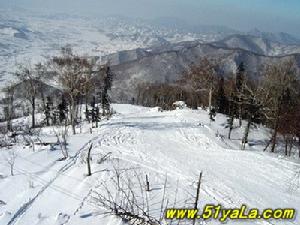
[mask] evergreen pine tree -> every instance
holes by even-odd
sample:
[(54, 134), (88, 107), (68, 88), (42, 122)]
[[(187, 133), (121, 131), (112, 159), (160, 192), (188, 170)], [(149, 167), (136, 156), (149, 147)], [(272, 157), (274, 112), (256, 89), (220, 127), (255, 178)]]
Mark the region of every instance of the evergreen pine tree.
[(62, 95), (61, 103), (58, 106), (59, 115), (59, 119), (60, 123), (63, 123), (63, 120), (64, 122), (67, 118), (68, 111), (67, 107), (67, 103), (64, 96)]
[(238, 92), (241, 92), (243, 87), (243, 85), (245, 78), (245, 66), (243, 62), (242, 62), (238, 65), (236, 73), (236, 88)]
[(234, 118), (236, 114), (236, 106), (234, 97), (236, 97), (232, 94), (229, 99), (229, 113), (228, 111), (229, 116), (227, 120), (227, 123), (226, 128), (229, 128), (228, 137), (229, 140), (231, 137), (231, 133), (233, 129), (233, 126)]
[(46, 100), (45, 114), (46, 120), (46, 125), (49, 126), (50, 126), (51, 115), (53, 107), (53, 103), (51, 98), (49, 95)]
[(94, 96), (93, 95), (93, 99), (91, 103), (92, 110), (91, 115), (92, 119), (92, 123), (95, 124), (95, 127), (98, 128), (98, 124), (100, 121), (99, 107), (98, 106), (96, 103), (96, 97)]
[(241, 62), (238, 67), (237, 69), (236, 76), (236, 102), (238, 109), (239, 126), (241, 127), (242, 125), (243, 107), (243, 95), (244, 90), (243, 86), (245, 81), (245, 67), (243, 62)]
[(248, 99), (247, 98), (246, 108), (245, 113), (246, 111), (247, 124), (245, 128), (244, 135), (242, 139), (242, 149), (245, 149), (245, 146), (248, 142), (248, 138), (251, 126), (254, 125), (254, 122), (258, 122), (260, 118), (260, 108), (261, 106), (255, 100), (254, 96), (250, 95)]
[(107, 66), (104, 79), (104, 85), (101, 98), (102, 108), (102, 112), (103, 116), (109, 113), (110, 109), (110, 100), (108, 95), (108, 91), (111, 90), (112, 83), (113, 77), (113, 75), (109, 66)]
[(216, 96), (217, 111), (220, 113), (224, 113), (228, 112), (228, 100), (225, 94), (224, 85), (224, 78), (222, 77), (219, 82), (218, 84), (217, 97)]

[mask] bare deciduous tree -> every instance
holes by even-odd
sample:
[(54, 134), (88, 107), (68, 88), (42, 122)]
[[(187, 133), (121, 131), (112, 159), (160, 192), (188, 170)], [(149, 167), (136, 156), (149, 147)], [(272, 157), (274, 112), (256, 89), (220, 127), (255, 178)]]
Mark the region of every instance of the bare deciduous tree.
[(199, 64), (195, 65), (192, 65), (185, 75), (184, 73), (184, 75), (183, 79), (186, 80), (188, 85), (196, 92), (207, 92), (208, 94), (208, 103), (209, 113), (211, 113), (213, 101), (213, 95), (218, 82), (218, 69), (220, 65), (218, 64), (216, 60), (205, 58), (204, 58), (200, 60)]
[(39, 128), (32, 129), (32, 128), (24, 126), (25, 127), (22, 127), (21, 133), (20, 133), (23, 139), (28, 146), (32, 145), (31, 146), (34, 153), (35, 151), (36, 143), (42, 143), (41, 138), (40, 140), (40, 135), (41, 129)]
[(281, 117), (283, 116), (283, 110), (288, 104), (287, 99), (294, 99), (299, 96), (299, 81), (297, 77), (298, 72), (295, 65), (292, 61), (285, 61), (279, 63), (266, 66), (263, 79), (260, 94), (261, 92), (260, 99), (263, 105), (263, 112), (268, 122), (273, 130), (272, 136), (268, 145), (266, 148), (271, 144), (271, 152), (275, 151), (277, 141), (278, 131), (280, 124)]
[(57, 142), (60, 147), (63, 156), (62, 160), (63, 160), (67, 159), (69, 155), (68, 154), (67, 143), (68, 145), (68, 124), (67, 126), (66, 122), (64, 126), (58, 126), (54, 128), (53, 127), (53, 131), (57, 139)]
[(18, 70), (15, 74), (24, 90), (24, 97), (29, 101), (31, 106), (31, 110), (32, 128), (35, 128), (36, 124), (35, 116), (36, 112), (36, 102), (37, 98), (41, 91), (41, 79), (43, 78), (45, 70), (43, 65), (41, 64), (36, 64), (34, 68), (33, 68), (29, 65), (20, 65)]
[(51, 61), (50, 65), (54, 73), (56, 74), (58, 82), (62, 87), (68, 97), (69, 104), (70, 120), (72, 127), (73, 134), (77, 134), (75, 129), (78, 117), (77, 112), (78, 114), (78, 103), (79, 99), (82, 95), (87, 94), (87, 90), (90, 85), (91, 80), (89, 76), (91, 72), (91, 66), (87, 58), (78, 56), (73, 53), (71, 48), (68, 46), (62, 49), (61, 56), (54, 57)]
[(16, 88), (15, 84), (8, 84), (3, 90), (3, 91), (5, 94), (5, 104), (6, 102), (4, 109), (5, 118), (7, 125), (7, 131), (13, 131), (12, 122), (12, 120), (14, 116), (14, 108), (15, 92), (15, 88)]

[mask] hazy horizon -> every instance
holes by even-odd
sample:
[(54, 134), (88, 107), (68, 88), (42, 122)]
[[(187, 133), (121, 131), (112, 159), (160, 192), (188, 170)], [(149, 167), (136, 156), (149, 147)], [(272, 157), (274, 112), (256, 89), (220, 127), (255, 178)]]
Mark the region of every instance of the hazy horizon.
[(3, 10), (10, 8), (18, 7), (34, 11), (53, 13), (63, 13), (82, 16), (97, 16), (118, 15), (133, 18), (155, 19), (163, 17), (176, 18), (186, 22), (191, 25), (215, 25), (224, 26), (245, 32), (255, 28), (268, 32), (286, 32), (300, 37), (300, 8), (300, 1), (294, 0), (280, 1), (282, 0), (257, 0), (247, 1), (227, 0), (226, 2), (222, 0), (184, 0), (160, 0), (99, 0), (42, 0), (0, 0), (0, 8)]

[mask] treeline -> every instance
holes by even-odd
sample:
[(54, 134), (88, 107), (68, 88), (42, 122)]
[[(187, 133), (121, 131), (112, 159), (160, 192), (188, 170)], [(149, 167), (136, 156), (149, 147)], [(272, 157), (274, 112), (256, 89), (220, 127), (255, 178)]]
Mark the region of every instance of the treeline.
[[(62, 48), (60, 55), (51, 58), (45, 63), (39, 63), (34, 66), (26, 65), (19, 65), (15, 74), (16, 82), (9, 84), (3, 90), (6, 96), (1, 102), (4, 107), (4, 114), (2, 120), (6, 122), (6, 132), (13, 132), (14, 128), (12, 122), (14, 118), (30, 114), (31, 118), (31, 128), (35, 128), (39, 126), (62, 125), (71, 125), (74, 135), (76, 132), (76, 125), (85, 119), (97, 126), (101, 118), (110, 116), (112, 112), (108, 92), (111, 88), (113, 79), (113, 75), (108, 65), (98, 65), (94, 58), (83, 57), (75, 54), (69, 46)], [(37, 113), (44, 114), (42, 121), (36, 119)]]
[(285, 155), (291, 155), (293, 147), (298, 145), (300, 158), (300, 91), (299, 72), (296, 65), (291, 61), (285, 61), (274, 64), (264, 66), (260, 72), (261, 78), (251, 78), (247, 72), (247, 67), (242, 61), (238, 66), (234, 74), (224, 74), (220, 62), (214, 59), (208, 58), (202, 58), (198, 64), (194, 64), (185, 72), (180, 80), (171, 84), (156, 84), (144, 83), (137, 86), (135, 103), (147, 106), (159, 106), (164, 109), (172, 109), (174, 101), (185, 101), (188, 106), (192, 108), (202, 107), (208, 109), (211, 120), (214, 120), (214, 116), (216, 112), (222, 113), (228, 116), (227, 124), (228, 132), (228, 138), (231, 139), (231, 133), (234, 128), (234, 121), (237, 120), (240, 128), (243, 121), (246, 121), (245, 128), (242, 140), (242, 149), (248, 142), (248, 137), (252, 126), (256, 124), (263, 124), (271, 128), (272, 132), (271, 137), (264, 150), (270, 149), (273, 153), (279, 144), (278, 137), (284, 137)]
[(179, 100), (185, 101), (189, 106), (195, 109), (203, 102), (202, 96), (195, 92), (192, 92), (175, 84), (154, 84), (142, 83), (137, 86), (137, 98), (133, 99), (133, 103), (149, 107), (159, 106), (164, 110), (170, 110), (174, 108), (173, 103)]
[[(242, 142), (242, 149), (248, 142), (248, 137), (252, 126), (256, 124), (263, 124), (271, 128), (272, 134), (270, 139), (266, 146), (265, 150), (269, 149), (273, 153), (279, 144), (278, 137), (284, 137), (285, 155), (291, 155), (292, 150), (297, 144), (300, 150), (300, 91), (299, 72), (296, 65), (291, 61), (286, 61), (264, 66), (261, 71), (259, 79), (252, 79), (247, 72), (247, 66), (242, 63), (239, 64), (234, 74), (225, 74), (219, 61), (209, 58), (202, 58), (198, 64), (194, 64), (183, 74), (181, 79), (173, 83), (161, 84), (139, 83), (136, 88), (136, 97), (132, 99), (133, 103), (146, 106), (159, 106), (163, 109), (169, 110), (174, 108), (173, 102), (183, 101), (190, 107), (195, 109), (198, 107), (207, 108), (209, 112), (209, 117), (213, 122), (216, 111), (228, 115), (227, 127), (229, 139), (231, 135), (236, 120), (241, 128), (243, 121), (246, 121)], [(32, 67), (28, 65), (20, 65), (15, 74), (17, 82), (7, 85), (4, 89), (5, 97), (1, 103), (4, 107), (4, 114), (2, 120), (6, 122), (6, 128), (2, 128), (3, 132), (14, 131), (12, 120), (19, 116), (31, 115), (31, 127), (57, 125), (71, 125), (73, 133), (76, 134), (76, 126), (84, 119), (97, 127), (100, 119), (111, 115), (110, 101), (108, 93), (112, 85), (113, 75), (109, 65), (98, 65), (94, 58), (82, 57), (73, 53), (71, 47), (64, 47), (59, 55), (51, 58), (45, 63), (40, 63)], [(38, 125), (36, 117), (38, 113), (43, 115), (44, 120)], [(53, 85), (48, 84), (53, 81)]]

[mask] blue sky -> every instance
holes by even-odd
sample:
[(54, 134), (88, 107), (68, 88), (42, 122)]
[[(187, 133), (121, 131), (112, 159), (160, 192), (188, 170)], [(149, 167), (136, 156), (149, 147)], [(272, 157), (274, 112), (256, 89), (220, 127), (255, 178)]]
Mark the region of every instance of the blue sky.
[(266, 31), (270, 31), (277, 32), (282, 31), (291, 33), (300, 36), (300, 0), (0, 0), (0, 8), (4, 9), (13, 6), (18, 6), (35, 10), (45, 10), (53, 12), (80, 14), (81, 15), (97, 15), (101, 16), (106, 15), (117, 14), (132, 17), (156, 18), (161, 17), (176, 17), (184, 20), (192, 24), (221, 25), (225, 25), (232, 28), (246, 31), (255, 28)]

